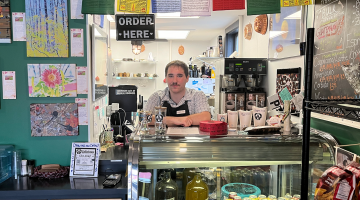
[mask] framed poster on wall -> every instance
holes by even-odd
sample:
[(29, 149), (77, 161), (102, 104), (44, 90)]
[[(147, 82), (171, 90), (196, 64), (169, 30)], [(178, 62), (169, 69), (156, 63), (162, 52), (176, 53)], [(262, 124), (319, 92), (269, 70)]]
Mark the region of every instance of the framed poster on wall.
[[(301, 89), (301, 68), (294, 68), (290, 69), (277, 69), (276, 89), (276, 93), (279, 94), (283, 89), (287, 88), (289, 91), (292, 97), (294, 98), (296, 94), (299, 94)], [(292, 101), (290, 107), (291, 113), (292, 115), (299, 116), (299, 111), (296, 110), (296, 106)], [(283, 104), (281, 100), (282, 106), (283, 108)], [(280, 96), (279, 99), (281, 99)]]
[(271, 59), (275, 59), (291, 57), (298, 56), (300, 55), (301, 29), (302, 10), (300, 6), (293, 7), (281, 7), (281, 13), (273, 14), (270, 15), (269, 26), (269, 48), (268, 46), (269, 51), (268, 58)]
[(0, 0), (0, 43), (11, 43), (11, 25), (10, 4), (10, 0)]

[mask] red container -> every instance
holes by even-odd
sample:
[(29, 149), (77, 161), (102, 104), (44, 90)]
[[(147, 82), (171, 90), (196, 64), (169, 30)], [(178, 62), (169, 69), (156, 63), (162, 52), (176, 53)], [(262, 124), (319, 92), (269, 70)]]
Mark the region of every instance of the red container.
[(203, 121), (201, 122), (200, 123), (199, 128), (201, 132), (209, 133), (211, 135), (226, 135), (228, 131), (227, 128), (227, 123), (219, 121)]

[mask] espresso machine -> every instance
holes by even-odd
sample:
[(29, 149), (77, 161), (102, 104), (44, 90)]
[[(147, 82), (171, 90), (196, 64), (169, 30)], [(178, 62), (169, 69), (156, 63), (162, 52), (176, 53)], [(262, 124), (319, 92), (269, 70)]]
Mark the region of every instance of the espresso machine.
[(267, 73), (267, 59), (263, 58), (225, 58), (224, 71), (224, 75), (220, 75), (220, 108), (219, 113), (226, 113), (228, 109), (233, 111), (240, 110), (252, 110), (252, 106), (262, 107), (266, 107), (266, 94), (264, 88), (261, 87), (263, 78)]

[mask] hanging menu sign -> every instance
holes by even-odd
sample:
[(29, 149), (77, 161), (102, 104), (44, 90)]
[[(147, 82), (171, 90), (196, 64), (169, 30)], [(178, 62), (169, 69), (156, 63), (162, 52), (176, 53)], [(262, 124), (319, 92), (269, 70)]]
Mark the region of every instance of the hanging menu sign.
[(138, 14), (127, 14), (123, 15), (117, 15), (115, 16), (116, 20), (116, 40), (154, 40), (155, 38), (155, 21), (154, 14), (142, 14), (144, 15)]
[(312, 99), (360, 99), (360, 48), (359, 44), (360, 38), (360, 8), (358, 0), (315, 0), (315, 36), (314, 40), (315, 44), (314, 51), (314, 55), (312, 89)]

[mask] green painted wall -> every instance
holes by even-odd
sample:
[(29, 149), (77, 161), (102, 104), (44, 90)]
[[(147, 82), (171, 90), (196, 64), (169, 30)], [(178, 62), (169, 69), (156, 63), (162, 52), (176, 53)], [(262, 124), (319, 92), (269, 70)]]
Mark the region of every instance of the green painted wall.
[[(346, 126), (341, 125), (336, 123), (333, 123), (318, 119), (312, 117), (311, 122), (311, 127), (315, 128), (322, 131), (327, 132), (334, 136), (338, 141), (341, 145), (352, 144), (360, 143), (360, 130)], [(360, 146), (351, 146), (349, 147), (343, 147), (343, 148), (352, 152), (358, 155), (360, 155)]]
[[(36, 165), (55, 163), (66, 166), (69, 166), (70, 161), (71, 145), (72, 142), (86, 142), (88, 139), (88, 126), (79, 126), (79, 136), (45, 137), (31, 137), (29, 107), (31, 103), (75, 103), (75, 98), (71, 97), (53, 98), (30, 98), (28, 94), (27, 64), (35, 63), (46, 64), (75, 64), (78, 66), (87, 66), (87, 58), (86, 53), (87, 46), (85, 36), (84, 40), (84, 47), (85, 57), (55, 58), (28, 58), (26, 52), (26, 41), (14, 41), (10, 44), (0, 44), (0, 71), (16, 71), (16, 78), (17, 100), (6, 100), (2, 99), (2, 84), (1, 87), (1, 92), (0, 127), (0, 144), (13, 144), (17, 149), (22, 149), (22, 155), (24, 159), (36, 159)], [(80, 28), (84, 29), (84, 37), (86, 34), (86, 19), (70, 20), (70, 0), (68, 0), (69, 37), (70, 35), (70, 28)], [(25, 12), (25, 1), (20, 1), (10, 0), (11, 6), (11, 12)], [(88, 95), (79, 95), (77, 96), (85, 99)], [(70, 36), (69, 38), (69, 57), (70, 55)]]

